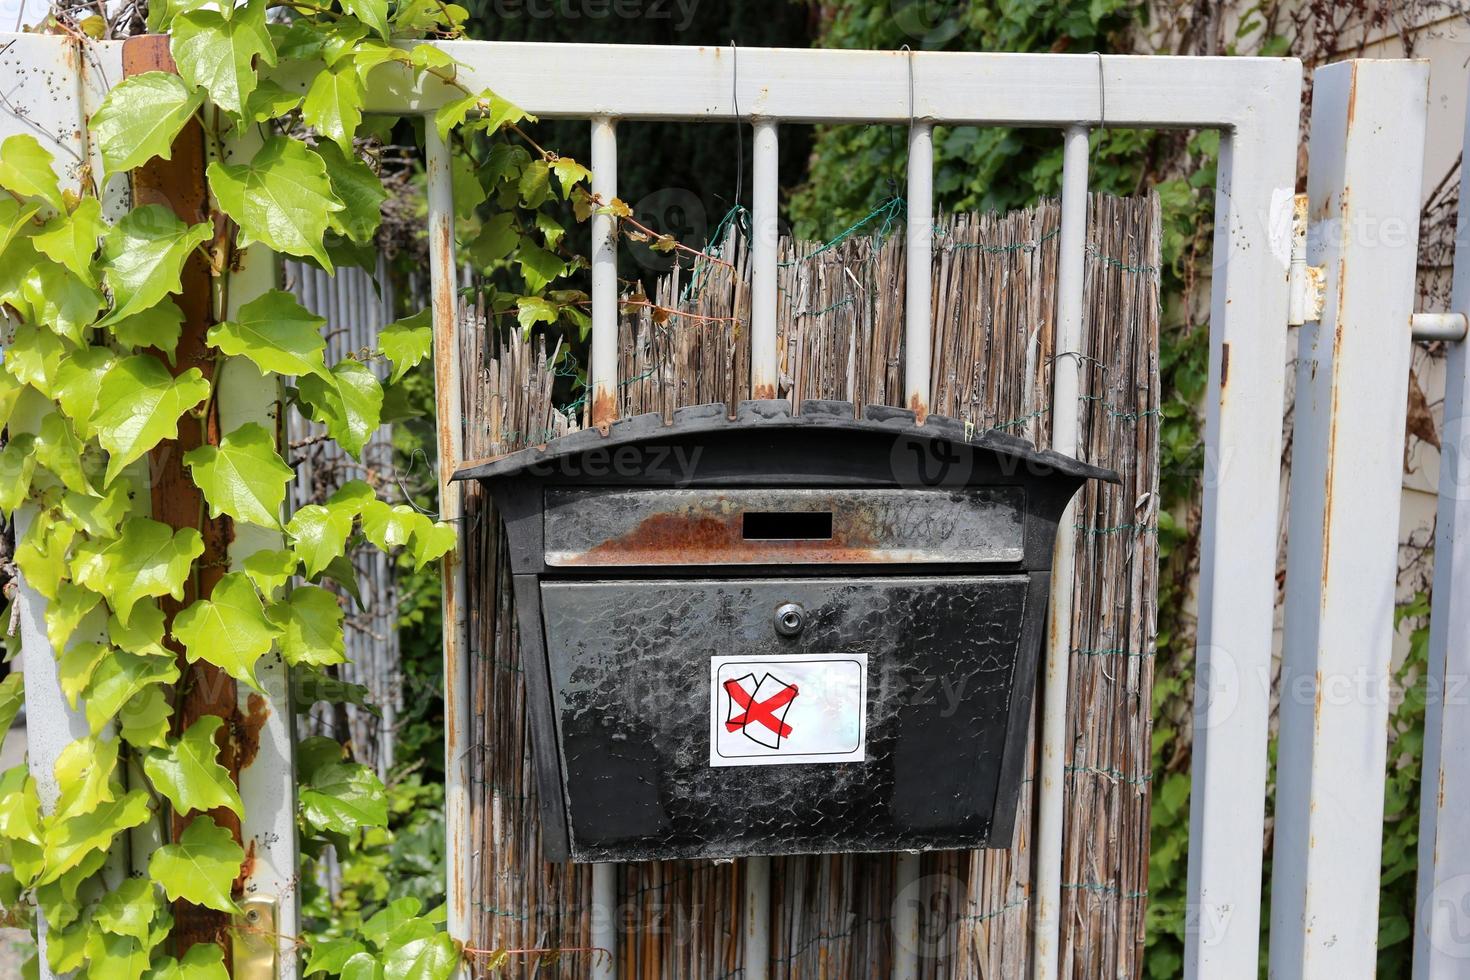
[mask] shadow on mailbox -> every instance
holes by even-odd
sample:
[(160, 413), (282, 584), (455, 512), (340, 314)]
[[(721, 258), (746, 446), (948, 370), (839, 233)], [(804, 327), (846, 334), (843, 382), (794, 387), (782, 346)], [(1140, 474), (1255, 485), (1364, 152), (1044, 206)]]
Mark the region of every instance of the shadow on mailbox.
[(482, 480), (507, 526), (545, 847), (548, 860), (601, 861), (1008, 846), (1018, 801), (1058, 520), (1086, 479), (1118, 480), (1113, 473), (996, 433), (969, 434), (959, 421), (873, 406), (857, 419), (852, 403), (806, 401), (796, 416), (786, 401), (742, 402), (734, 420), (723, 403), (630, 419), (465, 468), (454, 478)]

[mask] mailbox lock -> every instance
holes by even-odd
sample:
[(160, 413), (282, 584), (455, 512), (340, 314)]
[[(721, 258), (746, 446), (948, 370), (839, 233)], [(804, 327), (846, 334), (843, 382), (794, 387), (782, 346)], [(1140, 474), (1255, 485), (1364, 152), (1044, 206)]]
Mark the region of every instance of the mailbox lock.
[(785, 603), (778, 607), (774, 619), (775, 630), (781, 635), (790, 637), (798, 635), (803, 629), (806, 624), (806, 613), (803, 607), (797, 603)]

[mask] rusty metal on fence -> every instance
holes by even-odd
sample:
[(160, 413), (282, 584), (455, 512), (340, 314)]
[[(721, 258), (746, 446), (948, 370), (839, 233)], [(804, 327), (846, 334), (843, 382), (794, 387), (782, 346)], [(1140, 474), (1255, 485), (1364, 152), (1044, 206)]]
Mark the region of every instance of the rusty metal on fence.
[[(1078, 504), (1061, 976), (1141, 976), (1147, 902), (1150, 771), (1150, 710), (1156, 613), (1158, 474), (1158, 200), (1093, 196), (1088, 222), (1080, 456), (1121, 472), (1123, 486), (1089, 485)], [(591, 869), (541, 862), (521, 674), (501, 535), (487, 500), (470, 484), (466, 499), (472, 654), (472, 945), (482, 969), (496, 964), (509, 975), (583, 977), (589, 966)], [(921, 977), (1011, 977), (1028, 972), (1033, 791), (1024, 790), (1014, 838), (1008, 850), (925, 853), (918, 881), (895, 895), (893, 855), (821, 855), (772, 860), (771, 978), (887, 977), (894, 952), (893, 912), (903, 902), (920, 904)], [(941, 220), (934, 237), (931, 410), (986, 430), (1000, 430), (1048, 444), (1059, 210), (1046, 204), (1009, 215), (961, 215)], [(869, 404), (903, 403), (904, 236), (850, 238), (830, 246), (782, 242), (779, 272), (780, 396), (847, 399)], [(703, 263), (661, 279), (651, 297), (626, 304), (620, 328), (618, 412), (624, 416), (749, 397), (749, 260), (738, 239), (724, 244), (725, 264)], [(619, 976), (703, 980), (741, 975), (743, 864), (679, 861), (620, 866), (617, 912)], [(463, 315), (465, 451), (473, 459), (545, 441), (585, 422), (585, 406), (557, 406), (559, 352), (470, 310)]]

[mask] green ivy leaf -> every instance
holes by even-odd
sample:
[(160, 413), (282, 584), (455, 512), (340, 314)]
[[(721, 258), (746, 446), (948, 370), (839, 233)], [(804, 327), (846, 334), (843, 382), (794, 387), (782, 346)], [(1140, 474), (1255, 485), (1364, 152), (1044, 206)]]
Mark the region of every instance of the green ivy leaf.
[(423, 903), (412, 895), (394, 900), (370, 917), (360, 928), (360, 934), (380, 950), (387, 945), (390, 936), (406, 923), (419, 916)]
[(145, 980), (229, 980), (229, 973), (225, 966), (223, 949), (218, 945), (203, 943), (192, 946), (181, 960), (164, 956), (147, 976)]
[(374, 31), (384, 40), (389, 40), (389, 28), (387, 14), (388, 5), (386, 0), (343, 0), (342, 7), (345, 12), (354, 16)]
[(505, 125), (527, 121), (536, 122), (536, 117), (524, 111), (514, 104), (500, 97), (487, 88), (478, 95), (469, 95), (450, 101), (436, 111), (434, 123), (442, 139), (447, 140), (451, 130), (464, 123), (471, 113), (476, 114), (472, 124), (474, 129), (488, 133), (494, 133)]
[(529, 290), (537, 293), (551, 282), (565, 274), (567, 264), (561, 257), (527, 240), (523, 240), (516, 256), (523, 277)]
[(37, 251), (63, 266), (88, 286), (95, 286), (97, 281), (91, 264), (101, 239), (108, 227), (101, 217), (101, 204), (98, 198), (89, 196), (82, 199), (71, 214), (60, 214), (48, 221), (41, 233), (32, 237), (31, 241)]
[(221, 438), (219, 447), (206, 445), (198, 447), (185, 454), (183, 461), (206, 500), (212, 519), (226, 514), (238, 521), (275, 529), (280, 529), (279, 515), (286, 496), (286, 487), (294, 477), (294, 471), (277, 455), (274, 435), (258, 423), (248, 423)]
[(60, 685), (69, 705), (75, 709), (78, 698), (87, 687), (98, 665), (112, 648), (103, 643), (87, 641), (73, 644), (59, 657), (58, 674)]
[(325, 666), (344, 662), (346, 658), (342, 625), (344, 614), (336, 597), (326, 589), (309, 585), (296, 587), (285, 600), (272, 604), (267, 615), (282, 631), (279, 643), (281, 654), (289, 665), (309, 664), (315, 666)]
[(65, 211), (65, 204), (53, 166), (53, 156), (28, 132), (9, 136), (0, 146), (0, 186), (22, 197), (37, 197), (60, 213)]
[(44, 615), (48, 640), (53, 650), (64, 650), (71, 637), (81, 622), (101, 601), (100, 595), (72, 582), (61, 582), (58, 588), (56, 598), (47, 604)]
[(312, 258), (330, 273), (334, 267), (322, 243), (329, 224), (329, 214), (345, 208), (334, 194), (321, 157), (296, 140), (277, 136), (269, 138), (249, 163), (235, 165), (212, 162), (207, 169), (208, 182), (222, 210), (240, 226), (240, 247), (259, 241), (278, 252)]
[(440, 932), (431, 937), (419, 938), (388, 950), (383, 954), (384, 980), (448, 980), (459, 964), (459, 951), (453, 939), (446, 933)]
[(345, 151), (334, 142), (323, 142), (315, 149), (325, 162), (333, 193), (345, 204), (344, 210), (332, 214), (330, 222), (332, 228), (355, 242), (363, 244), (371, 243), (381, 222), (382, 208), (389, 196), (378, 175), (353, 152)]
[(149, 863), (149, 876), (163, 887), (170, 901), (184, 900), (223, 912), (237, 912), (238, 908), (231, 897), (231, 889), (245, 855), (228, 830), (219, 826), (206, 814), (195, 818), (185, 830), (177, 843), (165, 845), (154, 852)]
[(121, 651), (113, 651), (98, 664), (84, 693), (85, 713), (92, 732), (96, 736), (136, 694), (154, 685), (172, 684), (179, 679), (178, 663), (171, 657), (141, 656)]
[(96, 325), (108, 328), (159, 303), (166, 295), (182, 291), (180, 275), (185, 262), (197, 247), (212, 238), (212, 227), (206, 222), (188, 226), (162, 205), (147, 205), (128, 212), (108, 233), (103, 242), (104, 278), (113, 297), (113, 309)]
[(148, 792), (140, 789), (131, 791), (120, 798), (103, 802), (96, 809), (79, 816), (71, 816), (53, 821), (45, 832), (46, 868), (38, 880), (38, 885), (57, 880), (65, 873), (76, 866), (92, 852), (109, 847), (116, 836), (148, 821), (150, 813)]
[(351, 533), (355, 516), (354, 512), (312, 504), (298, 509), (288, 523), (286, 529), (292, 540), (293, 551), (303, 564), (307, 577), (314, 577), (329, 565), (332, 560), (343, 554), (346, 540)]
[(85, 946), (88, 963), (88, 976), (106, 977), (110, 980), (141, 980), (142, 975), (149, 965), (149, 952), (144, 942), (136, 938), (93, 929), (88, 935)]
[(364, 765), (341, 762), (321, 766), (300, 790), (300, 801), (306, 821), (318, 829), (349, 833), (365, 827), (385, 826), (387, 821), (387, 807), (386, 792), (378, 776)]
[(92, 325), (104, 301), (101, 293), (78, 278), (62, 266), (48, 262), (35, 265), (22, 283), (22, 297), (31, 306), (33, 319), (74, 344), (81, 345), (85, 340), (85, 333)]
[(202, 90), (193, 89), (177, 75), (159, 70), (121, 79), (109, 92), (101, 107), (91, 118), (90, 125), (97, 138), (106, 170), (111, 174), (130, 170), (156, 157), (170, 159), (175, 137), (202, 104), (205, 94)]
[(52, 397), (62, 359), (70, 348), (68, 344), (48, 329), (27, 323), (16, 327), (11, 342), (6, 349), (3, 363), (7, 372), (18, 381), (31, 386), (47, 397)]
[(416, 570), (444, 556), (456, 546), (458, 539), (458, 532), (453, 524), (442, 522), (433, 522), (425, 517), (422, 522), (416, 524), (410, 544)]
[(210, 328), (206, 341), (230, 356), (243, 356), (249, 359), (264, 373), (305, 376), (328, 373), (322, 356), (326, 343), (321, 331), (327, 321), (305, 309), (292, 294), (279, 290), (272, 290), (241, 306), (235, 319), (220, 323)]
[(390, 505), (382, 501), (375, 500), (365, 505), (362, 510), (362, 526), (364, 534), (370, 542), (381, 550), (389, 551), (407, 544), (414, 530), (419, 513), (407, 504)]
[(29, 494), (37, 456), (34, 448), (35, 438), (32, 434), (23, 433), (12, 437), (0, 451), (0, 514), (12, 515)]
[(590, 170), (568, 157), (558, 157), (551, 165), (561, 187), (563, 200), (569, 199), (573, 188), (576, 184), (583, 182), (590, 182), (592, 175)]
[(170, 595), (177, 600), (183, 600), (183, 588), (193, 563), (205, 551), (201, 535), (193, 528), (175, 529), (147, 518), (135, 517), (126, 521), (118, 538), (104, 543), (88, 542), (92, 547), (79, 549), (72, 565), (75, 581), (103, 595), (122, 624), (128, 625), (135, 605), (144, 598)]
[(7, 675), (4, 680), (0, 680), (0, 747), (3, 747), (4, 742), (20, 710), (24, 704), (24, 675), (17, 672)]
[(321, 971), (333, 975), (340, 975), (347, 960), (358, 953), (365, 952), (366, 948), (360, 941), (350, 938), (324, 939), (312, 941), (310, 945), (310, 953), (305, 969), (306, 977)]
[(98, 395), (99, 409), (93, 420), (100, 444), (110, 454), (104, 482), (109, 485), (128, 464), (142, 456), (163, 440), (176, 438), (178, 418), (209, 396), (210, 386), (198, 368), (190, 368), (177, 377), (172, 376), (160, 361), (148, 355), (132, 355), (117, 362), (103, 378)]
[(393, 371), (390, 377), (390, 383), (396, 383), (411, 368), (429, 356), (432, 349), (432, 311), (426, 308), (411, 316), (401, 319), (383, 328), (379, 337), (379, 345), (383, 353), (393, 364)]
[(290, 551), (266, 549), (252, 553), (243, 561), (243, 570), (263, 596), (269, 599), (295, 574), (299, 564), (299, 558)]
[(172, 632), (184, 646), (189, 663), (203, 660), (221, 668), (235, 678), (259, 689), (254, 673), (255, 662), (268, 652), (281, 630), (266, 617), (261, 599), (243, 571), (225, 574), (214, 588), (209, 599), (198, 600), (177, 615)]
[(303, 120), (325, 138), (337, 144), (345, 154), (351, 152), (355, 133), (361, 121), (365, 90), (362, 79), (353, 63), (345, 61), (328, 70), (318, 72), (306, 94), (301, 110)]
[(75, 424), (78, 435), (88, 440), (96, 433), (91, 421), (98, 405), (98, 396), (103, 378), (116, 362), (116, 355), (105, 346), (85, 346), (64, 356), (57, 368), (53, 393), (63, 412)]
[(346, 452), (359, 459), (363, 448), (379, 425), (383, 400), (383, 390), (376, 376), (365, 365), (349, 359), (332, 366), (329, 380), (316, 376), (301, 378), (298, 385), (299, 396), (312, 408), (311, 417), (326, 425), (328, 432)]
[(198, 9), (179, 15), (172, 23), (170, 49), (182, 77), (192, 86), (203, 86), (215, 104), (236, 115), (241, 114), (257, 80), (257, 64), (275, 66), (276, 50), (267, 29), (265, 0), (248, 0), (245, 6), (227, 6), (228, 17), (214, 10)]
[(134, 608), (129, 623), (125, 624), (114, 615), (108, 618), (108, 635), (111, 643), (120, 649), (137, 654), (163, 657), (171, 655), (163, 645), (166, 617), (161, 607), (154, 603), (145, 603)]
[(50, 412), (42, 421), (34, 445), (37, 461), (43, 466), (69, 490), (79, 494), (96, 495), (82, 468), (83, 444), (73, 429), (71, 422), (62, 413)]
[(93, 735), (69, 743), (58, 755), (53, 767), (58, 793), (55, 809), (56, 819), (64, 820), (92, 812), (104, 803), (116, 799), (112, 779), (118, 756), (118, 744), (115, 740), (105, 739)]
[(291, 92), (272, 80), (267, 79), (260, 82), (246, 100), (244, 116), (249, 122), (265, 122), (286, 116), (300, 105), (303, 97), (300, 92)]
[(215, 738), (224, 721), (216, 715), (205, 715), (196, 720), (177, 740), (172, 740), (166, 749), (151, 751), (143, 762), (144, 769), (155, 788), (169, 799), (177, 813), (186, 814), (193, 811), (206, 811), (221, 807), (228, 808), (238, 815), (243, 815), (243, 804), (229, 771), (218, 762), (219, 748)]
[(62, 520), (58, 520), (54, 510), (48, 509), (38, 513), (17, 545), (15, 555), (16, 563), (25, 577), (28, 585), (50, 601), (56, 598), (60, 582), (66, 576), (68, 569), (67, 551), (75, 538), (76, 529)]
[(125, 346), (158, 349), (168, 357), (170, 363), (174, 363), (174, 355), (182, 330), (183, 313), (173, 300), (163, 300), (138, 313), (123, 318), (112, 323), (108, 327), (119, 342)]
[(169, 732), (172, 710), (165, 688), (161, 686), (151, 686), (137, 694), (125, 704), (118, 717), (121, 740), (141, 750), (164, 746)]
[(145, 878), (128, 878), (110, 892), (99, 904), (94, 914), (94, 922), (103, 930), (120, 936), (131, 936), (145, 943), (149, 937), (154, 917), (160, 907), (157, 892), (152, 882)]
[(344, 963), (340, 976), (340, 980), (384, 980), (383, 968), (379, 961), (369, 953), (365, 951), (354, 954)]

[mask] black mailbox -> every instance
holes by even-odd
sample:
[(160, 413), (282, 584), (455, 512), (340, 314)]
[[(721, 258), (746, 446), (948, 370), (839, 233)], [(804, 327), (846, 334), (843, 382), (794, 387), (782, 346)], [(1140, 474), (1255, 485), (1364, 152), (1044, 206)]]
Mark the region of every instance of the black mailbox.
[(454, 478), (483, 480), (507, 525), (546, 856), (549, 860), (612, 861), (824, 852), (968, 848), (1008, 844), (1017, 804), (1058, 519), (1084, 480), (1117, 476), (1002, 434), (969, 432), (957, 421), (932, 416), (921, 426), (906, 410), (871, 407), (858, 419), (850, 402), (805, 402), (796, 416), (785, 401), (743, 402), (733, 420), (723, 403), (680, 410), (669, 425), (658, 415), (636, 417), (463, 469)]

